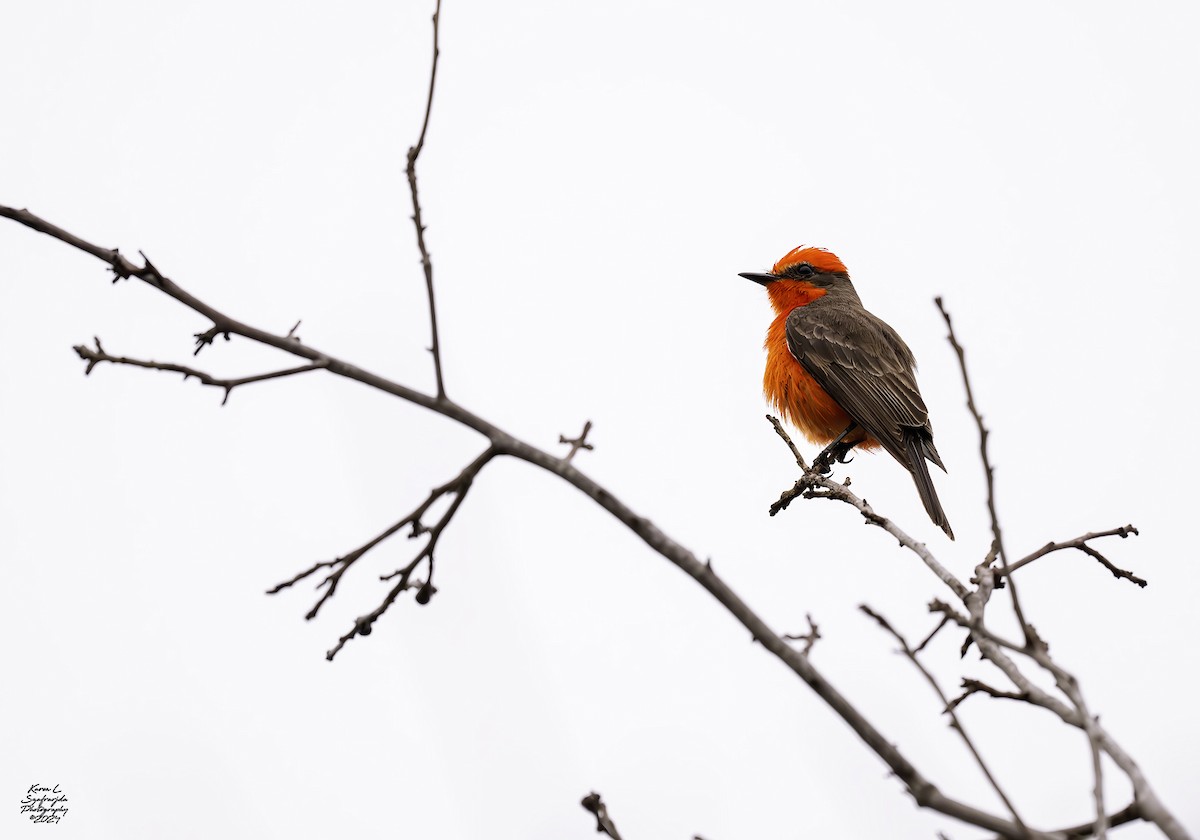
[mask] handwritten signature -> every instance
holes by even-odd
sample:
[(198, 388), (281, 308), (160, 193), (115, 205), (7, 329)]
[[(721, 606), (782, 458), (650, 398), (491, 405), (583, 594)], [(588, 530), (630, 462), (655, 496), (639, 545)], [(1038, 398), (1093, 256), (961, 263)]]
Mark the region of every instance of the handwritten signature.
[(29, 813), (29, 819), (35, 823), (58, 823), (68, 810), (65, 804), (68, 800), (57, 784), (50, 788), (35, 783), (30, 786), (21, 802), (21, 814)]

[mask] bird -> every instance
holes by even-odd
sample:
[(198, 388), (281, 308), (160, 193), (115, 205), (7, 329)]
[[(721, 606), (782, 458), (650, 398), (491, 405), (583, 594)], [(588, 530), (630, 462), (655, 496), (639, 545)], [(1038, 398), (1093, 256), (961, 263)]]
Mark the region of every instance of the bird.
[(953, 541), (954, 535), (931, 478), (928, 462), (947, 470), (934, 444), (932, 426), (915, 377), (916, 361), (910, 349), (891, 326), (864, 308), (843, 262), (830, 250), (802, 245), (793, 249), (776, 262), (769, 273), (742, 273), (738, 275), (765, 286), (775, 314), (764, 344), (767, 354), (763, 385), (768, 402), (792, 425), (814, 443), (827, 446), (814, 464), (823, 474), (831, 471), (833, 460), (844, 463), (853, 447), (872, 451), (881, 447), (911, 473), (919, 495), (930, 518)]

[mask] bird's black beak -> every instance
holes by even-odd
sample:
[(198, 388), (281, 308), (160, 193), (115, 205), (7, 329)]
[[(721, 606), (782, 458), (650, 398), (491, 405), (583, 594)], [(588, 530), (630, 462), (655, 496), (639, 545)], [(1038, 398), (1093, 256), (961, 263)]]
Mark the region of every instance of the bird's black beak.
[(761, 285), (766, 286), (777, 279), (776, 275), (763, 273), (740, 273), (739, 276), (753, 281)]

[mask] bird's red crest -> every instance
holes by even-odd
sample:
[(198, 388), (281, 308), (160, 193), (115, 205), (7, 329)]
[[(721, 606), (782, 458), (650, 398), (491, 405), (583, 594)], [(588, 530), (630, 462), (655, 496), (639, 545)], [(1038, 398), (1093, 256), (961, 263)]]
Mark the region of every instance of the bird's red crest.
[(780, 274), (788, 268), (799, 263), (807, 262), (818, 271), (829, 273), (841, 273), (848, 274), (848, 270), (839, 258), (831, 252), (821, 248), (805, 246), (800, 246), (786, 253), (773, 267), (772, 273)]

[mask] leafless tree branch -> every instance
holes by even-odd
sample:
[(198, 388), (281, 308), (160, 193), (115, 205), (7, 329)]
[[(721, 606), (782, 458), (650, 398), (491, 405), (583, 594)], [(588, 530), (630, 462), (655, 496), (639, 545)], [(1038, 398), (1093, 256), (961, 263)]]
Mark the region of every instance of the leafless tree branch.
[[(275, 594), (326, 568), (333, 569), (318, 585), (318, 589), (324, 587), (325, 591), (305, 617), (310, 620), (316, 617), (323, 604), (333, 597), (343, 575), (360, 559), (378, 545), (407, 526), (411, 528), (410, 538), (428, 535), (427, 543), (406, 566), (379, 578), (384, 581), (399, 577), (399, 581), (389, 592), (378, 609), (357, 619), (354, 626), (327, 655), (330, 660), (355, 635), (370, 635), (374, 621), (382, 615), (402, 591), (411, 588), (418, 588), (416, 602), (425, 605), (437, 591), (432, 582), (435, 549), (439, 539), (461, 504), (479, 472), (498, 453), (490, 446), (452, 479), (444, 484), (431, 490), (425, 501), (403, 518), (363, 545), (347, 554), (330, 561), (322, 561), (268, 590), (267, 594)], [(423, 518), (437, 501), (450, 494), (454, 497), (448, 508), (432, 527), (424, 525)], [(424, 582), (413, 582), (411, 577), (423, 559), (427, 562), (427, 574)]]
[(940, 631), (941, 629), (951, 622), (949, 617), (944, 616), (941, 620), (919, 645), (914, 649), (914, 653), (920, 653), (933, 639)]
[(1088, 727), (1088, 742), (1092, 757), (1093, 773), (1094, 782), (1093, 791), (1097, 817), (1093, 825), (1095, 835), (1099, 840), (1103, 840), (1107, 838), (1109, 828), (1103, 783), (1102, 751), (1099, 738), (1093, 728)]
[(234, 388), (248, 384), (285, 377), (326, 368), (325, 364), (320, 361), (311, 364), (255, 375), (233, 379), (218, 378), (193, 368), (180, 365), (113, 356), (105, 352), (98, 337), (93, 337), (96, 346), (94, 350), (84, 345), (78, 345), (73, 348), (80, 358), (88, 362), (84, 372), (89, 375), (97, 365), (104, 362), (119, 365), (125, 365), (183, 374), (184, 381), (193, 377), (199, 380), (203, 385), (223, 388), (225, 393), (221, 405), (226, 404), (230, 394)]
[[(994, 551), (1007, 567), (1009, 556), (1005, 550), (997, 508), (994, 481), (994, 468), (991, 462), (987, 444), (990, 433), (984, 423), (982, 415), (975, 404), (973, 392), (967, 370), (964, 349), (955, 336), (950, 315), (943, 305), (941, 296), (935, 298), (935, 302), (946, 324), (948, 332), (948, 339), (958, 359), (967, 400), (967, 406), (975, 421), (980, 435), (980, 454), (985, 474), (989, 517), (993, 534)], [(1014, 611), (1023, 631), (1027, 635), (1027, 623), (1023, 614), (1014, 578), (1008, 577)]]
[[(955, 336), (950, 316), (940, 297), (934, 299), (948, 329), (948, 339), (958, 357), (969, 409), (980, 431), (980, 452), (986, 475), (988, 507), (993, 533), (994, 550), (1000, 554), (1003, 565), (994, 576), (989, 564), (982, 565), (975, 570), (980, 583), (976, 591), (983, 597), (974, 606), (968, 602), (974, 625), (982, 626), (982, 612), (991, 588), (998, 584), (997, 578), (1000, 574), (1009, 584), (1014, 609), (1025, 638), (1024, 653), (1045, 670), (1053, 675), (1057, 687), (1072, 703), (1075, 712), (1070, 721), (1086, 731), (1092, 755), (1094, 779), (1093, 793), (1096, 807), (1096, 834), (1103, 840), (1107, 835), (1107, 820), (1103, 792), (1101, 753), (1109, 737), (1089, 711), (1076, 678), (1051, 659), (1048, 646), (1038, 635), (1035, 628), (1027, 621), (1021, 607), (1009, 555), (1004, 547), (994, 491), (994, 471), (987, 448), (988, 432), (975, 402), (965, 360), (965, 352)], [(1109, 753), (1130, 778), (1136, 792), (1145, 781), (1132, 759), (1117, 747), (1117, 753)], [(1148, 806), (1153, 811), (1163, 810), (1153, 817), (1168, 836), (1173, 836), (1172, 832), (1183, 832), (1182, 826), (1156, 800)], [(981, 649), (988, 658), (992, 658), (984, 647), (992, 644), (981, 640)], [(1086, 552), (1099, 554), (1088, 547), (1083, 547)], [(1116, 569), (1105, 560), (1110, 570)], [(994, 652), (1004, 657), (997, 648)]]
[(1126, 579), (1144, 589), (1148, 582), (1128, 571), (1116, 567), (1103, 555), (1088, 544), (1089, 541), (1109, 536), (1118, 536), (1124, 539), (1131, 535), (1139, 535), (1139, 530), (1130, 524), (1118, 528), (1100, 532), (1092, 532), (1068, 541), (1057, 543), (1051, 542), (1002, 570), (1006, 575), (1052, 552), (1067, 549), (1076, 549), (1094, 558), (1109, 570), (1115, 578)]
[(569, 445), (570, 449), (567, 455), (562, 459), (566, 462), (570, 462), (578, 451), (582, 449), (589, 451), (595, 450), (593, 444), (587, 442), (587, 437), (592, 427), (592, 423), (589, 419), (585, 424), (579, 436), (578, 437), (569, 439), (560, 434), (559, 439), (559, 444)]
[(946, 705), (947, 710), (954, 710), (969, 697), (976, 693), (982, 693), (994, 698), (1003, 699), (1009, 699), (1021, 701), (1029, 701), (1028, 695), (1022, 692), (1012, 692), (1000, 690), (978, 680), (965, 677), (962, 681), (963, 692), (957, 697), (950, 701)]
[(805, 643), (801, 649), (801, 653), (806, 656), (810, 653), (812, 648), (818, 640), (822, 638), (818, 626), (813, 620), (811, 614), (806, 614), (806, 618), (809, 628), (808, 633), (794, 635), (792, 634), (786, 634), (782, 637), (788, 641), (802, 641)]
[(425, 227), (418, 195), (416, 164), (424, 145), (430, 118), (440, 52), (439, 43), (440, 0), (438, 0), (432, 17), (433, 31), (433, 54), (425, 113), (420, 134), (417, 143), (408, 149), (406, 173), (410, 188), (413, 209), (412, 220), (414, 224), (426, 283), (431, 329), (431, 353), (433, 358), (436, 378), (437, 400), (443, 400), (446, 396), (442, 368), (438, 327), (434, 293), (432, 261), (424, 238)]
[[(1123, 809), (1105, 817), (1109, 827), (1116, 827), (1137, 820), (1144, 819), (1136, 799)], [(1089, 838), (1097, 835), (1100, 827), (1099, 820), (1058, 830), (1054, 834), (1063, 836), (1065, 838)]]
[[(973, 625), (971, 616), (965, 615), (952, 606), (938, 599), (933, 599), (929, 605), (929, 611), (942, 614), (946, 619), (971, 632), (972, 637), (980, 636), (1001, 648), (1021, 653), (1025, 650), (1023, 646), (999, 636), (986, 627)], [(965, 645), (963, 650), (964, 656), (967, 649)]]
[(918, 670), (940, 699), (944, 711), (951, 718), (951, 726), (959, 735), (990, 785), (1007, 808), (1018, 826), (1025, 828), (1025, 824), (1019, 815), (1015, 807), (996, 779), (956, 714), (953, 706), (930, 671), (922, 663), (915, 650), (911, 648), (904, 636), (898, 631), (881, 615), (864, 604), (858, 608), (872, 618), (901, 645), (901, 651)]
[[(775, 515), (797, 497), (830, 499), (843, 502), (857, 509), (867, 523), (883, 529), (897, 540), (899, 544), (917, 555), (935, 575), (960, 598), (965, 599), (971, 591), (936, 559), (924, 544), (911, 537), (890, 520), (876, 513), (868, 503), (849, 490), (847, 483), (840, 483), (808, 467), (801, 478), (770, 507), (769, 514)], [(796, 457), (799, 464), (804, 464), (804, 460), (779, 420), (773, 416), (767, 415), (768, 420)]]

